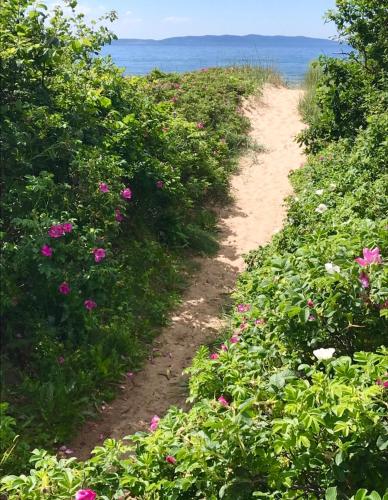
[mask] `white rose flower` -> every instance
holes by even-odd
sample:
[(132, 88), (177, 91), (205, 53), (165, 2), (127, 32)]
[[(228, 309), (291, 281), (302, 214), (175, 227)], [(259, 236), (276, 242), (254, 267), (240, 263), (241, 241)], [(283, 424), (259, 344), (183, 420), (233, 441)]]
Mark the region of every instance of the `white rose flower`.
[(332, 263), (327, 263), (325, 264), (325, 268), (327, 272), (327, 273), (331, 274), (340, 273), (340, 267)]
[(323, 203), (321, 204), (314, 210), (318, 213), (323, 213), (329, 208), (324, 204)]
[(319, 360), (326, 360), (332, 358), (335, 352), (335, 349), (333, 348), (319, 348), (321, 349), (314, 350), (313, 353), (315, 357)]
[(316, 190), (315, 193), (315, 194), (319, 196), (323, 195), (324, 191), (324, 189), (318, 189), (320, 190)]

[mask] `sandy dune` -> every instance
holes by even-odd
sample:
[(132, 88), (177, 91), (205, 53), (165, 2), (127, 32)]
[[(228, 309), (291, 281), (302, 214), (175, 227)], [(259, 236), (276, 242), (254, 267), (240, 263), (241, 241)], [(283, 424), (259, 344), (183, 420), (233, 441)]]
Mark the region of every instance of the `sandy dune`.
[(147, 428), (153, 415), (163, 416), (171, 404), (185, 407), (186, 389), (182, 370), (189, 365), (198, 347), (215, 338), (222, 327), (222, 309), (235, 285), (237, 276), (244, 268), (243, 254), (269, 241), (273, 233), (281, 227), (284, 214), (283, 200), (291, 191), (287, 176), (291, 169), (298, 168), (303, 160), (302, 153), (293, 138), (303, 127), (296, 111), (300, 90), (266, 86), (260, 99), (252, 98), (246, 102), (244, 109), (252, 124), (251, 137), (266, 148), (263, 154), (250, 153), (241, 158), (239, 171), (231, 180), (234, 203), (219, 211), (220, 249), (215, 257), (197, 259), (201, 266), (184, 295), (182, 303), (172, 315), (172, 324), (164, 329), (154, 344), (153, 358), (148, 361), (143, 370), (137, 373), (122, 386), (122, 392), (116, 400), (104, 408), (99, 421), (86, 423), (70, 447), (78, 458), (86, 458), (93, 447), (108, 437), (119, 438)]

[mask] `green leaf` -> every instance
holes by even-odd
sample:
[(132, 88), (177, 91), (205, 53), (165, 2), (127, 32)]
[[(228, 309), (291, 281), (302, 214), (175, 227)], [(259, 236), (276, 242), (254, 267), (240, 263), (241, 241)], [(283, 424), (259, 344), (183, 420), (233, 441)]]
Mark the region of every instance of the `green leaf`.
[(331, 487), (327, 489), (326, 488), (325, 496), (325, 500), (336, 500), (337, 498), (337, 487)]

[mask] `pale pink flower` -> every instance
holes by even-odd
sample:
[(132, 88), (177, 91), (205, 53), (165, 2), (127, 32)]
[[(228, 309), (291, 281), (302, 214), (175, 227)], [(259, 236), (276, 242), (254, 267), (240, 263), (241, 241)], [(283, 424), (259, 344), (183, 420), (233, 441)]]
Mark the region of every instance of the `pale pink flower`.
[(308, 321), (315, 321), (316, 317), (312, 314), (310, 314), (308, 318)]
[(218, 401), (221, 405), (225, 407), (229, 406), (229, 403), (228, 402), (222, 394), (218, 399)]
[(68, 295), (70, 293), (71, 289), (68, 283), (67, 282), (63, 282), (59, 285), (58, 289), (60, 293), (64, 295)]
[(59, 360), (57, 360), (60, 365), (64, 364), (65, 360), (64, 356), (59, 356), (58, 359)]
[(204, 129), (205, 126), (203, 122), (201, 121), (196, 124), (196, 125), (198, 129)]
[(71, 223), (67, 222), (62, 225), (62, 226), (64, 233), (68, 233), (72, 232), (73, 227)]
[(93, 251), (95, 262), (98, 263), (102, 261), (106, 256), (106, 252), (105, 249), (101, 248), (97, 248), (93, 250)]
[(230, 343), (234, 344), (239, 342), (239, 338), (236, 336), (232, 336), (229, 340)]
[(121, 195), (123, 199), (130, 200), (132, 197), (132, 192), (130, 188), (128, 187), (127, 187), (121, 191)]
[(90, 489), (81, 489), (83, 490), (78, 490), (75, 496), (75, 500), (95, 500), (97, 496), (96, 492)]
[(370, 284), (369, 278), (367, 274), (364, 271), (359, 274), (359, 280), (363, 288), (368, 288)]
[(86, 309), (90, 311), (96, 307), (97, 307), (97, 305), (95, 301), (91, 299), (87, 299), (84, 301), (84, 305)]
[(221, 348), (222, 351), (227, 351), (228, 349), (228, 348), (225, 344), (221, 344), (220, 348)]
[(312, 299), (310, 297), (307, 301), (307, 306), (310, 308), (314, 308), (314, 303)]
[(165, 459), (166, 462), (170, 464), (175, 464), (176, 462), (176, 461), (175, 457), (171, 456), (172, 455), (167, 455)]
[(373, 249), (365, 248), (363, 250), (363, 258), (361, 257), (356, 258), (355, 260), (360, 266), (365, 267), (372, 264), (379, 264), (382, 262), (382, 258), (378, 247), (377, 247)]
[(265, 323), (265, 320), (261, 318), (257, 319), (255, 321), (256, 326), (257, 325), (261, 325)]
[(99, 191), (102, 193), (108, 193), (110, 191), (108, 185), (104, 182), (100, 182), (99, 185)]
[(215, 360), (219, 358), (219, 355), (217, 353), (213, 353), (210, 355), (210, 359), (213, 360)]
[(151, 420), (150, 425), (149, 427), (150, 431), (154, 431), (158, 428), (160, 420), (160, 417), (158, 415), (154, 415)]
[(60, 224), (55, 224), (57, 225), (52, 225), (48, 231), (49, 236), (52, 238), (58, 238), (64, 235), (64, 229), (62, 225)]
[(171, 102), (176, 103), (178, 99), (176, 96), (174, 96), (171, 98)]
[(120, 210), (120, 209), (116, 208), (118, 209), (115, 209), (115, 220), (118, 222), (122, 222), (124, 219), (124, 217)]
[(164, 186), (164, 182), (162, 180), (158, 180), (156, 183), (156, 187), (159, 189), (162, 189)]
[(42, 246), (40, 250), (41, 254), (46, 257), (51, 257), (53, 253), (53, 248), (46, 244)]
[(127, 371), (126, 376), (129, 378), (133, 377), (134, 373), (132, 372), (128, 372)]

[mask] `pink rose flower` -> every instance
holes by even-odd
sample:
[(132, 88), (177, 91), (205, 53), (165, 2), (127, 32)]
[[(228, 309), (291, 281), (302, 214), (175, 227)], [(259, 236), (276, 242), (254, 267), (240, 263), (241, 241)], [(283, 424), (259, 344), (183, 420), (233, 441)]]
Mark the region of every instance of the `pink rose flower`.
[(102, 193), (108, 193), (110, 191), (108, 185), (104, 182), (100, 182), (99, 185), (99, 191)]
[(225, 407), (229, 406), (229, 403), (228, 402), (222, 394), (218, 399), (218, 401), (221, 405)]
[(62, 226), (64, 233), (68, 233), (72, 232), (73, 227), (72, 224), (67, 222), (68, 223), (64, 223)]
[(62, 225), (60, 224), (56, 224), (58, 225), (52, 225), (48, 231), (49, 236), (52, 238), (58, 238), (63, 236), (64, 234), (64, 229)]
[(93, 251), (95, 262), (98, 263), (102, 261), (106, 256), (106, 251), (102, 248), (97, 248), (93, 250)]
[(124, 217), (120, 210), (121, 209), (115, 209), (115, 220), (118, 222), (122, 222), (124, 219)]
[(217, 353), (213, 353), (210, 355), (210, 359), (213, 360), (215, 360), (219, 358), (219, 355)]
[(91, 299), (86, 299), (84, 302), (84, 307), (88, 310), (90, 311), (97, 307), (97, 305), (95, 301)]
[(71, 289), (68, 283), (67, 282), (63, 282), (59, 285), (58, 289), (60, 293), (64, 295), (68, 295), (70, 293)]
[(378, 246), (374, 249), (364, 248), (363, 251), (363, 258), (361, 257), (356, 258), (355, 260), (360, 266), (365, 267), (372, 264), (379, 264), (382, 262), (382, 258)]
[(176, 461), (175, 457), (171, 456), (172, 455), (167, 455), (165, 459), (166, 462), (170, 464), (175, 464), (176, 462)]
[(128, 187), (127, 187), (121, 191), (121, 195), (123, 199), (130, 200), (132, 197), (132, 192), (130, 188)]
[(312, 299), (310, 297), (307, 301), (307, 306), (310, 308), (314, 308), (314, 303)]
[(53, 253), (53, 248), (46, 244), (42, 246), (40, 250), (41, 254), (46, 257), (51, 257)]
[(97, 493), (90, 489), (84, 489), (82, 490), (78, 490), (75, 497), (75, 500), (95, 500)]
[(162, 189), (164, 186), (164, 182), (162, 180), (158, 180), (156, 183), (156, 187), (159, 189)]
[(368, 275), (363, 271), (359, 274), (359, 280), (363, 288), (369, 288), (370, 283)]
[(149, 427), (150, 431), (154, 431), (158, 428), (160, 420), (160, 417), (156, 415), (154, 415), (151, 420), (150, 425)]

